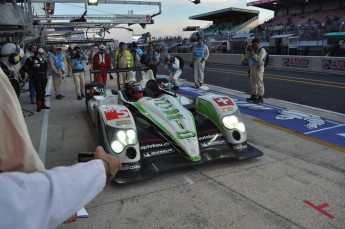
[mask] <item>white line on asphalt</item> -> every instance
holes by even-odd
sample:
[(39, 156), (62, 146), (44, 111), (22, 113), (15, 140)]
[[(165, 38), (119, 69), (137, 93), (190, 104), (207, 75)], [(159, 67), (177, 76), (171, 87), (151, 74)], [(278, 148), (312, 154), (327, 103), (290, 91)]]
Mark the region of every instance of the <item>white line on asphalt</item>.
[(194, 184), (193, 180), (187, 176), (183, 176), (184, 179), (190, 184)]
[[(40, 140), (39, 151), (39, 156), (43, 163), (45, 164), (46, 154), (46, 148), (48, 129), (49, 111), (49, 109), (45, 109), (44, 112), (42, 127)], [(51, 95), (51, 80), (52, 82), (51, 74), (48, 79), (48, 85), (47, 89), (46, 94)], [(50, 98), (52, 97), (46, 97), (45, 100), (46, 98), (45, 104), (50, 107)]]
[(340, 124), (342, 125), (339, 125), (331, 127), (320, 129), (313, 131), (306, 132), (303, 134), (308, 134), (322, 131), (331, 129), (340, 127), (345, 126), (345, 124)]
[(273, 98), (269, 98), (269, 99), (278, 101), (294, 105), (303, 106), (301, 107), (309, 108), (325, 112), (331, 113), (337, 115), (345, 116), (345, 114), (340, 113), (336, 112), (323, 109), (314, 107), (301, 104), (290, 102), (283, 100), (281, 100)]

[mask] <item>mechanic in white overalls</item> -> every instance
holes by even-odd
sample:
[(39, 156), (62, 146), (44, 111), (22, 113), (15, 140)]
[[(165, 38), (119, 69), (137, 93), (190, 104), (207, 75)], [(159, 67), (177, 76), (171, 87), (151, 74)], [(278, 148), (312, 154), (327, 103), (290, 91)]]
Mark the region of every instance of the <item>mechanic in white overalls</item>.
[(194, 63), (194, 79), (195, 83), (194, 88), (199, 88), (204, 82), (204, 75), (205, 61), (208, 59), (209, 55), (209, 50), (207, 46), (208, 45), (203, 44), (202, 39), (203, 38), (199, 37), (197, 39), (197, 44), (193, 47), (192, 54), (192, 63)]
[(265, 59), (267, 54), (265, 49), (260, 45), (260, 41), (256, 38), (252, 40), (252, 47), (250, 47), (249, 54), (250, 78), (251, 92), (252, 94), (250, 98), (247, 98), (247, 101), (250, 102), (259, 103), (263, 103), (264, 87), (263, 79), (264, 71), (264, 67)]

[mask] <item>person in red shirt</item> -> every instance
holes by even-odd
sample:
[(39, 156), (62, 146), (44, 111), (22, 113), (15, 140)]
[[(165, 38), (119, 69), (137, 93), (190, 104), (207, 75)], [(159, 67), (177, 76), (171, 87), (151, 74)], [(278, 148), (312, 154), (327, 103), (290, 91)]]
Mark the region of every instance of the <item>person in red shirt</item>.
[[(106, 53), (104, 44), (99, 46), (99, 52), (93, 56), (93, 70), (107, 70), (111, 69), (111, 65), (110, 58), (109, 54)], [(107, 82), (107, 73), (97, 73), (95, 77), (95, 81), (98, 82), (104, 83), (105, 86)]]

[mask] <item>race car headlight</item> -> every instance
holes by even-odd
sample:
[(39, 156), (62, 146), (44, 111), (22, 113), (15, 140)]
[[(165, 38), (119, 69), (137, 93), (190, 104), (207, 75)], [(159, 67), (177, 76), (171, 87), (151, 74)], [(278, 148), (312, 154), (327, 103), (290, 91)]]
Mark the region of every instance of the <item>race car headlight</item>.
[(127, 136), (128, 142), (129, 144), (133, 144), (136, 143), (137, 139), (136, 134), (134, 130), (128, 130), (126, 134)]
[(109, 142), (112, 149), (115, 153), (121, 153), (124, 149), (126, 146), (136, 144), (138, 140), (137, 137), (136, 131), (132, 129), (116, 129), (112, 127), (108, 126), (106, 126), (106, 131)]
[(245, 127), (243, 123), (239, 121), (237, 117), (233, 115), (229, 116), (225, 116), (222, 120), (223, 123), (226, 128), (231, 129), (237, 129), (242, 132), (245, 132)]
[(124, 147), (119, 141), (114, 141), (111, 143), (111, 147), (112, 149), (115, 153), (119, 153), (123, 151)]

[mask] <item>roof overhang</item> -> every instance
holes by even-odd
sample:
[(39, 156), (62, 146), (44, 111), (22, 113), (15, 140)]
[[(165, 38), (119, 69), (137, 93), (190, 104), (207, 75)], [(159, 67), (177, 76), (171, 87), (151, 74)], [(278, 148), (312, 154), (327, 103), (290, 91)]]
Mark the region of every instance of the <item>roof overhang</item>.
[(195, 20), (199, 20), (212, 21), (217, 20), (220, 18), (225, 18), (230, 16), (234, 16), (246, 14), (248, 15), (257, 16), (259, 15), (260, 11), (255, 10), (251, 10), (236, 8), (230, 7), (232, 8), (228, 8), (220, 10), (210, 12), (193, 16), (190, 16), (189, 19)]

